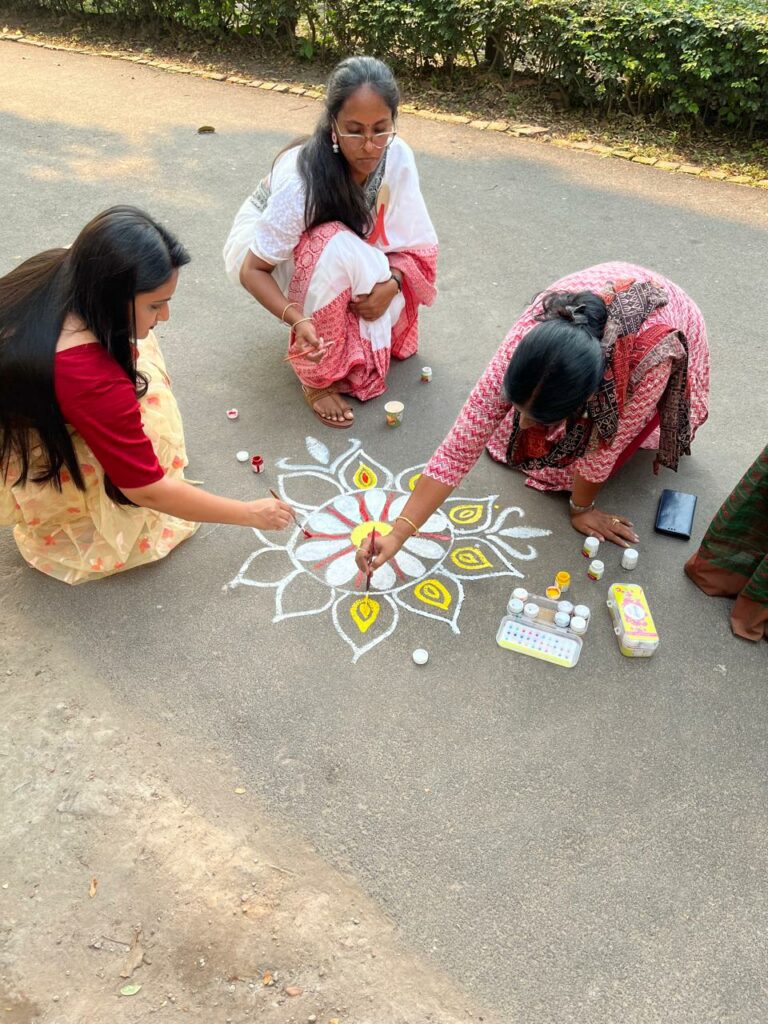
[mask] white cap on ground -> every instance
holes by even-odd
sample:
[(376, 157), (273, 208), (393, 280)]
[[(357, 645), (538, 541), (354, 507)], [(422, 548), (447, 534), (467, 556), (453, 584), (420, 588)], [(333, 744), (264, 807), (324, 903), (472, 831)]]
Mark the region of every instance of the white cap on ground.
[(240, 462), (247, 462), (249, 459), (249, 452), (244, 450), (236, 452), (236, 459)]
[(418, 665), (422, 665), (426, 664), (429, 658), (428, 650), (422, 649), (417, 649), (413, 651), (412, 657), (414, 662)]

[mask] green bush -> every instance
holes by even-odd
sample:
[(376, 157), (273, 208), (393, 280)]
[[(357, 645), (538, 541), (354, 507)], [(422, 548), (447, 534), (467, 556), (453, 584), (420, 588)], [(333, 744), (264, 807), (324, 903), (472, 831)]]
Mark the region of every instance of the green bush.
[(729, 126), (752, 133), (768, 125), (768, 0), (574, 0), (567, 4), (556, 0), (271, 0), (26, 0), (57, 11), (109, 13), (133, 20), (153, 19), (178, 23), (188, 28), (233, 32), (292, 48), (307, 58), (365, 52), (382, 56), (399, 69), (491, 72), (512, 83), (517, 72), (535, 76), (546, 89), (556, 89), (566, 103), (608, 113), (623, 111), (640, 115), (661, 115), (668, 121)]

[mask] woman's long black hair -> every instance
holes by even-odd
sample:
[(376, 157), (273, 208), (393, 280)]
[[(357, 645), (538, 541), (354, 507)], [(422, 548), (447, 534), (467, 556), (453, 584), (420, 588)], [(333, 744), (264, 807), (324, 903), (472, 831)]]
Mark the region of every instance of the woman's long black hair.
[(305, 222), (307, 229), (333, 221), (340, 221), (361, 237), (365, 237), (371, 226), (371, 214), (362, 189), (354, 180), (344, 155), (333, 152), (331, 136), (332, 124), (346, 100), (362, 87), (367, 86), (378, 94), (389, 108), (394, 123), (397, 115), (399, 99), (399, 90), (391, 69), (380, 60), (366, 56), (352, 56), (339, 63), (330, 76), (327, 84), (324, 110), (313, 133), (303, 146), (299, 155), (297, 165), (306, 187)]
[[(66, 315), (74, 314), (114, 358), (131, 381), (139, 398), (146, 392), (147, 380), (137, 371), (133, 347), (135, 343), (134, 300), (138, 293), (154, 291), (169, 280), (174, 270), (190, 262), (188, 252), (170, 232), (140, 210), (129, 206), (115, 206), (101, 213), (84, 227), (70, 249), (52, 249), (34, 256), (0, 279), (0, 478), (6, 480), (13, 463), (13, 483), (24, 485), (28, 480), (61, 486), (61, 473), (65, 466), (79, 490), (86, 489), (69, 433), (55, 397), (54, 358)], [(111, 498), (125, 504), (127, 500), (106, 480), (106, 488)]]
[(508, 400), (519, 408), (524, 408), (528, 416), (542, 424), (553, 424), (580, 414), (598, 387), (604, 373), (605, 361), (601, 341), (607, 319), (607, 309), (602, 297), (590, 291), (575, 293), (553, 292), (543, 296), (541, 312), (535, 318), (540, 322), (526, 334), (515, 349), (505, 374), (504, 391)]

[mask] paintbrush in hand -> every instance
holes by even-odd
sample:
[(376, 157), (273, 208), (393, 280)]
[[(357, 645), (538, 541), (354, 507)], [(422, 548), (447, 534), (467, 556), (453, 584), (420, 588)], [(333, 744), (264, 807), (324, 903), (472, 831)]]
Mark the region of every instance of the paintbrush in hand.
[[(311, 538), (312, 534), (299, 522), (295, 509), (291, 508), (291, 513), (296, 524), (301, 530), (303, 534), (306, 538)], [(270, 493), (276, 500), (281, 501), (281, 500), (275, 491), (270, 488)]]
[(294, 361), (303, 358), (307, 358), (314, 354), (324, 354), (336, 343), (332, 340), (325, 342), (320, 338), (321, 345), (314, 349), (306, 349), (292, 353), (289, 352), (283, 359), (284, 362)]
[(371, 567), (373, 561), (375, 557), (375, 546), (376, 532), (375, 528), (371, 532), (370, 539), (371, 549), (368, 561), (368, 571), (366, 579), (366, 585), (365, 589), (367, 594), (369, 592), (372, 575), (373, 573)]

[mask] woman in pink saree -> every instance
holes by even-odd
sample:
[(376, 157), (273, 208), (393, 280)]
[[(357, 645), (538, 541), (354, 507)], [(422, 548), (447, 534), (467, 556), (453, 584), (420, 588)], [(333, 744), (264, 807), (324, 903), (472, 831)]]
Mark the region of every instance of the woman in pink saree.
[(396, 81), (387, 65), (371, 57), (351, 57), (338, 64), (328, 83), (324, 110), (313, 135), (281, 152), (268, 175), (239, 209), (223, 253), (228, 274), (289, 328), (289, 353), (307, 402), (320, 420), (330, 427), (348, 428), (355, 419), (345, 394), (363, 401), (384, 393), (391, 358), (406, 359), (418, 350), (418, 306), (432, 304), (436, 295), (437, 238), (420, 191), (418, 174), (411, 149), (397, 135), (396, 120), (399, 97)]

